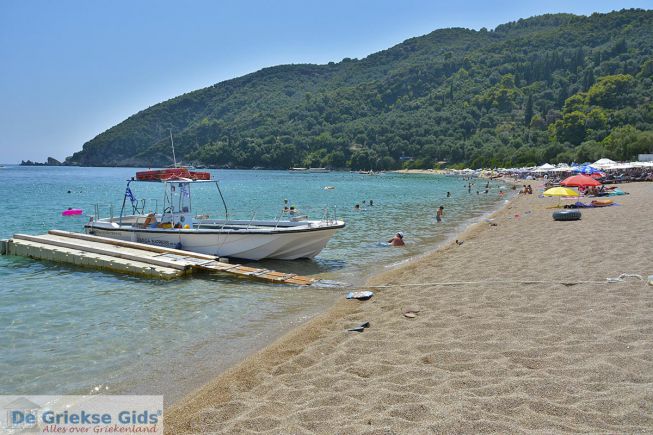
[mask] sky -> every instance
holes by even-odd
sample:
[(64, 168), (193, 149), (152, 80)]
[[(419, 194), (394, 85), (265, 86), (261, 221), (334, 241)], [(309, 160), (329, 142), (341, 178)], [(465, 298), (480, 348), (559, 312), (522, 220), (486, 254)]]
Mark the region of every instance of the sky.
[(653, 1), (553, 0), (548, 1), (440, 0), (331, 0), (327, 1), (307, 0), (123, 0), (101, 1), (75, 0), (0, 0), (0, 163), (17, 163), (21, 160), (44, 161), (50, 156), (61, 160), (79, 150), (85, 142), (141, 110), (181, 94), (267, 67), (281, 64), (338, 62), (346, 57), (361, 58), (441, 27), (491, 28), (503, 23), (546, 13), (566, 12), (586, 15), (625, 8), (653, 8)]

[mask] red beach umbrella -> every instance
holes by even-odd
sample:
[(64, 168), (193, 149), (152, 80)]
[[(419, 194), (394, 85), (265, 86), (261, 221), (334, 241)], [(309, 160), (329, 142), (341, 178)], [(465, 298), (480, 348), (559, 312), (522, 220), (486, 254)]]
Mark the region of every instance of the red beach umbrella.
[(571, 187), (580, 187), (595, 186), (599, 186), (602, 184), (593, 178), (583, 175), (575, 175), (567, 178), (560, 183), (562, 186)]

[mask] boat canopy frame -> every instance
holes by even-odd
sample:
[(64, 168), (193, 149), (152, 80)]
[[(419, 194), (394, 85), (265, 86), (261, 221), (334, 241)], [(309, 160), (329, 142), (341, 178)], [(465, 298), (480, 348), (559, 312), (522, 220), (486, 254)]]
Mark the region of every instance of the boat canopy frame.
[[(225, 212), (225, 220), (229, 220), (229, 211), (218, 181), (219, 180), (194, 180), (186, 178), (180, 178), (156, 181), (152, 180), (138, 180), (131, 178), (133, 179), (128, 180), (123, 199), (118, 225), (122, 225), (122, 219), (125, 214), (125, 208), (127, 205), (127, 200), (129, 199), (132, 210), (132, 214), (143, 214), (145, 211), (145, 202), (141, 203), (139, 209), (139, 202), (132, 191), (129, 185), (133, 182), (144, 183), (160, 182), (164, 184), (164, 201), (163, 205), (162, 218), (166, 215), (166, 210), (172, 207), (172, 198), (168, 196), (168, 184), (174, 184), (181, 183), (190, 185), (191, 184), (200, 184), (213, 183), (216, 187), (223, 205)], [(190, 200), (190, 188), (189, 190), (189, 202)]]

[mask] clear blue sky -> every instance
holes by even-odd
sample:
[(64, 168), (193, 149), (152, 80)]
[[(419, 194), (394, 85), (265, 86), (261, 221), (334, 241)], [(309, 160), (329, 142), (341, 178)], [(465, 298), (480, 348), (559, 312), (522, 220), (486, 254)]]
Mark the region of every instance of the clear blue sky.
[(180, 94), (274, 65), (290, 63), (325, 63), (346, 57), (361, 58), (409, 38), (447, 27), (492, 28), (501, 23), (544, 13), (563, 12), (587, 14), (631, 7), (652, 8), (652, 1), (527, 1), (459, 0), (455, 1), (379, 0), (250, 0), (181, 1), (161, 0), (0, 0), (0, 162), (15, 163), (23, 159), (42, 161), (51, 156), (61, 160), (81, 148), (84, 142), (142, 109)]

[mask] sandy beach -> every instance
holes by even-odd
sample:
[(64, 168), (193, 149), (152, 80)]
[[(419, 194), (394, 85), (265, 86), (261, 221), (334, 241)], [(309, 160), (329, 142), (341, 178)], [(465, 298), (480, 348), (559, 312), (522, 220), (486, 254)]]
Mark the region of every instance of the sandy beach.
[[(633, 183), (620, 186), (631, 195), (614, 197), (619, 206), (582, 210), (582, 221), (554, 222), (549, 207), (559, 202), (554, 198), (538, 198), (539, 188), (534, 195), (520, 195), (488, 221), (477, 224), (458, 237), (464, 244), (454, 244), (373, 279), (375, 296), (367, 301), (346, 300), (342, 299), (331, 309), (231, 369), (165, 411), (166, 433), (381, 433), (474, 432), (653, 432), (653, 288), (635, 277), (609, 284), (607, 279), (625, 273), (653, 276), (652, 229), (653, 183)], [(346, 331), (364, 322), (371, 323), (362, 333)], [(413, 319), (403, 315), (407, 308), (416, 312)]]

